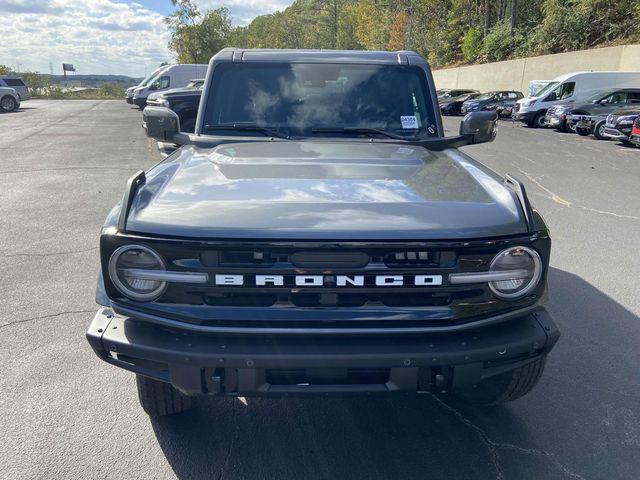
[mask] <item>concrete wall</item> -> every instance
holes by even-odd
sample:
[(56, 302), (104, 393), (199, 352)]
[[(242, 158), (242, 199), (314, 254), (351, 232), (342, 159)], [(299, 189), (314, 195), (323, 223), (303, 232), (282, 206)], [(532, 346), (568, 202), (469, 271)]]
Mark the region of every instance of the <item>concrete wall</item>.
[(433, 71), (436, 88), (473, 88), (482, 91), (505, 89), (521, 90), (525, 94), (530, 80), (543, 80), (552, 79), (562, 74), (577, 71), (640, 71), (640, 45), (636, 44), (587, 50), (519, 59), (476, 65), (459, 67)]

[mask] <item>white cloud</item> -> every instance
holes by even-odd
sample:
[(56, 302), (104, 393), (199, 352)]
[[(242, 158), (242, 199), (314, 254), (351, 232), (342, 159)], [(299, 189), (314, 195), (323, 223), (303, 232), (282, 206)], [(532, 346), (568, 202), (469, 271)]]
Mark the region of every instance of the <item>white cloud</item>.
[(0, 0), (0, 15), (3, 23), (0, 46), (0, 63), (14, 67), (20, 63), (21, 69), (49, 73), (49, 63), (53, 63), (54, 73), (60, 74), (62, 62), (74, 64), (79, 74), (122, 74), (139, 77), (156, 68), (160, 62), (173, 60), (167, 47), (168, 33), (161, 14), (147, 9), (139, 4), (126, 4), (111, 0), (42, 0), (35, 2), (31, 0)]
[(209, 9), (217, 8), (223, 6), (228, 8), (233, 18), (234, 24), (239, 25), (247, 25), (251, 20), (257, 16), (275, 12), (284, 9), (291, 4), (294, 0), (196, 0), (196, 3), (203, 12)]

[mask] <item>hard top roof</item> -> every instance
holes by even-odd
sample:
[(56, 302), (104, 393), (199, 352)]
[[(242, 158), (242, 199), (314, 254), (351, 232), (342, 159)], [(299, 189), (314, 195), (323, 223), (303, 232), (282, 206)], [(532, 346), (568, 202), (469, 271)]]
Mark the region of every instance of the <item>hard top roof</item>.
[(223, 49), (214, 56), (213, 60), (224, 60), (236, 62), (287, 62), (330, 63), (361, 63), (366, 64), (370, 63), (383, 64), (415, 64), (415, 61), (409, 62), (411, 57), (425, 61), (413, 51), (398, 51), (394, 52), (382, 51), (340, 50), (315, 50), (293, 49), (243, 49), (230, 47)]

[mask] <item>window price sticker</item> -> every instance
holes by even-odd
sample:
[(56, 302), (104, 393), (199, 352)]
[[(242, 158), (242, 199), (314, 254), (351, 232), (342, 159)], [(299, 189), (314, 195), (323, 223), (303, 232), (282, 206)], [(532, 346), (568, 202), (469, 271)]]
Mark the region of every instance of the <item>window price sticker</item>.
[(402, 116), (400, 117), (402, 128), (405, 129), (419, 129), (418, 124), (417, 117), (415, 116)]

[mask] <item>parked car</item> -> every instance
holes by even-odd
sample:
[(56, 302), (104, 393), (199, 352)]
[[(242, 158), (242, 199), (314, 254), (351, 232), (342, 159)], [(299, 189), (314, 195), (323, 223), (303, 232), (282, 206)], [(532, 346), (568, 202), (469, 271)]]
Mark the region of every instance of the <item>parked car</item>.
[(203, 64), (175, 64), (168, 66), (160, 72), (145, 86), (136, 88), (133, 93), (133, 103), (142, 109), (146, 106), (147, 98), (151, 93), (169, 90), (171, 88), (179, 88), (184, 87), (194, 78), (203, 78), (206, 72), (207, 65)]
[(125, 99), (128, 104), (133, 104), (133, 98), (135, 90), (147, 86), (158, 74), (169, 66), (166, 63), (162, 64), (156, 69), (148, 75), (136, 86), (130, 87), (125, 90)]
[[(595, 138), (616, 140), (626, 145), (631, 145), (630, 138), (635, 120), (640, 116), (640, 105), (634, 108), (628, 108), (611, 113), (607, 117), (604, 125), (599, 127), (593, 134), (598, 136)], [(577, 132), (582, 134), (584, 132)]]
[(462, 95), (474, 93), (478, 93), (478, 91), (473, 89), (451, 89), (449, 90), (441, 90), (438, 94), (438, 101), (442, 101), (462, 96)]
[(13, 88), (16, 92), (21, 102), (30, 99), (30, 93), (27, 85), (20, 78), (8, 77), (0, 77), (0, 87), (6, 87)]
[(603, 134), (604, 127), (608, 114), (612, 113), (627, 106), (631, 107), (635, 104), (640, 109), (640, 88), (634, 89), (618, 89), (608, 92), (604, 96), (598, 95), (594, 96), (591, 102), (581, 105), (577, 105), (569, 111), (567, 118), (567, 123), (571, 129), (573, 124), (580, 127), (581, 133), (586, 128), (590, 129), (596, 138), (600, 140), (607, 139)]
[(143, 112), (143, 126), (146, 130), (146, 108), (153, 106), (161, 106), (169, 108), (177, 114), (179, 119), (179, 130), (183, 132), (193, 133), (199, 105), (202, 93), (202, 84), (198, 81), (192, 83), (200, 87), (186, 87), (183, 89), (172, 89), (157, 95), (149, 95), (147, 102), (147, 106)]
[(523, 98), (523, 93), (516, 91), (493, 91), (491, 92), (485, 93), (475, 98), (464, 101), (461, 107), (461, 113), (464, 114), (474, 111), (487, 110), (503, 110), (514, 106), (519, 99)]
[(640, 147), (640, 116), (638, 116), (635, 120), (633, 124), (632, 130), (630, 135), (629, 140), (631, 144), (637, 147)]
[(560, 335), (544, 304), (551, 243), (543, 218), (531, 206), (524, 187), (509, 175), (504, 178), (456, 148), (495, 139), (497, 119), (494, 112), (473, 111), (462, 120), (458, 136), (445, 137), (428, 62), (414, 52), (257, 50), (221, 49), (210, 63), (194, 134), (179, 133), (176, 113), (164, 107), (147, 107), (147, 131), (151, 137), (184, 145), (175, 153), (146, 172), (140, 171), (129, 180), (122, 202), (111, 211), (100, 234), (101, 269), (96, 298), (102, 306), (88, 328), (87, 339), (100, 359), (136, 374), (139, 399), (146, 413), (156, 417), (188, 410), (192, 396), (308, 395), (431, 392), (451, 391), (482, 405), (506, 402), (528, 393), (541, 377), (546, 357)]
[(461, 115), (461, 109), (462, 105), (465, 101), (473, 99), (479, 97), (482, 93), (468, 93), (456, 97), (452, 97), (440, 100), (439, 102), (441, 113), (444, 115)]
[(615, 88), (637, 88), (640, 83), (640, 72), (608, 72), (575, 72), (562, 75), (558, 77), (534, 97), (525, 98), (519, 101), (515, 109), (514, 118), (521, 121), (531, 127), (545, 127), (545, 117), (548, 109), (555, 104), (575, 104), (586, 100), (598, 92)]
[(631, 88), (627, 89), (614, 89), (606, 91), (602, 91), (595, 94), (584, 103), (564, 103), (551, 106), (547, 111), (545, 118), (545, 124), (561, 131), (572, 132), (576, 130), (576, 122), (581, 121), (581, 133), (586, 127), (592, 132), (596, 131), (596, 138), (598, 138), (597, 128), (593, 129), (597, 125), (604, 125), (608, 114), (630, 104), (640, 104), (640, 88)]
[(12, 112), (16, 110), (20, 107), (21, 101), (20, 97), (17, 92), (14, 88), (6, 87), (0, 87), (0, 111), (5, 112)]

